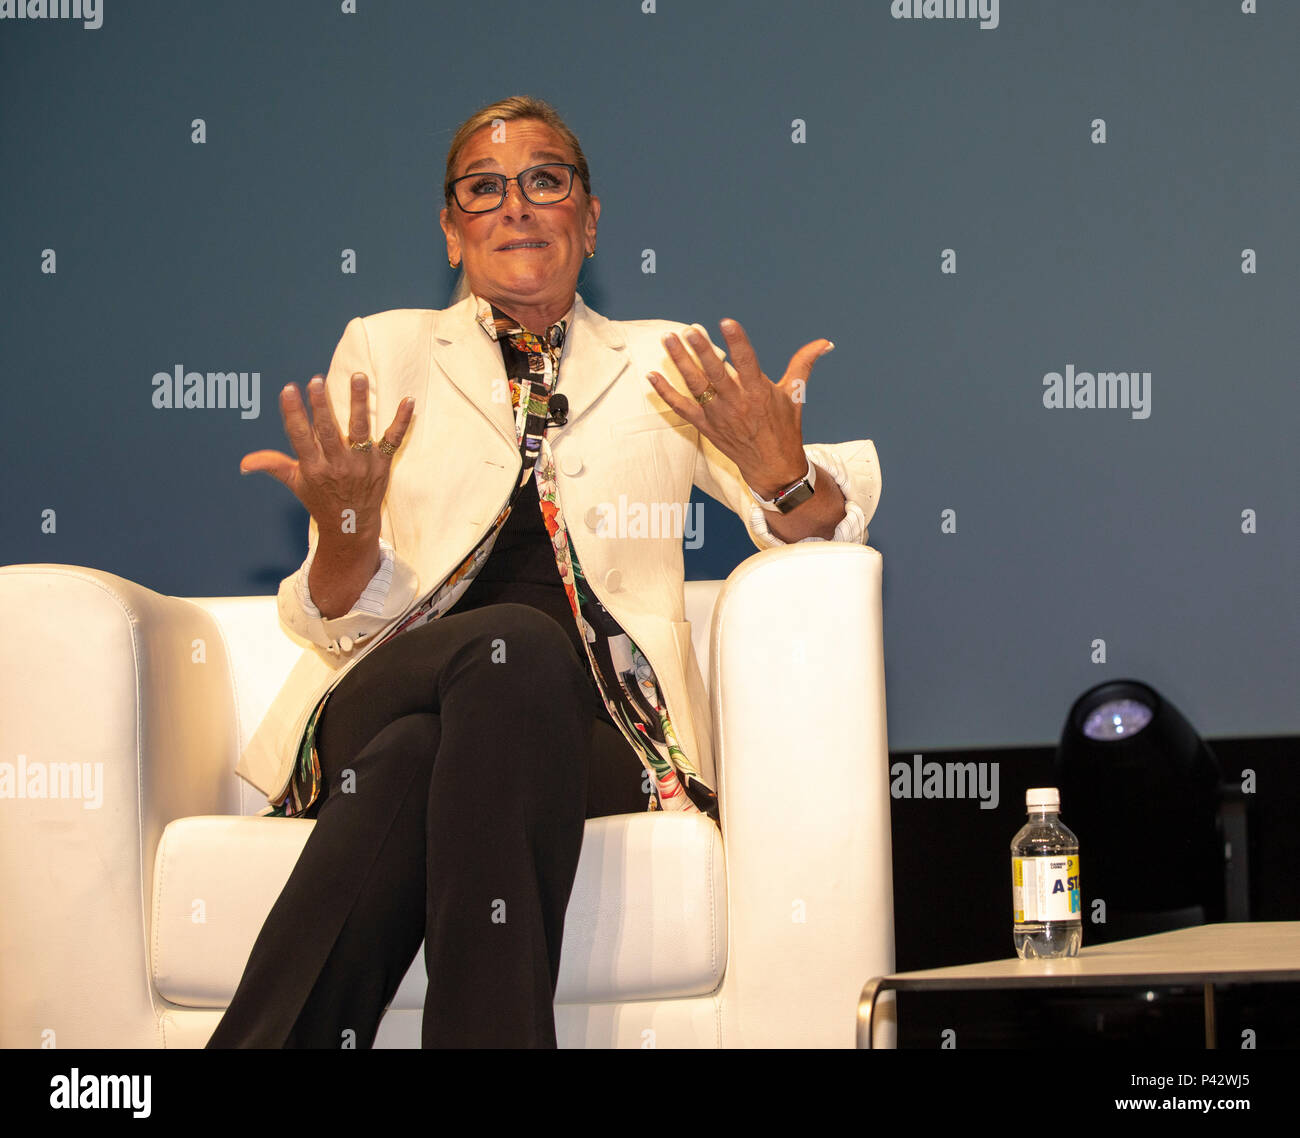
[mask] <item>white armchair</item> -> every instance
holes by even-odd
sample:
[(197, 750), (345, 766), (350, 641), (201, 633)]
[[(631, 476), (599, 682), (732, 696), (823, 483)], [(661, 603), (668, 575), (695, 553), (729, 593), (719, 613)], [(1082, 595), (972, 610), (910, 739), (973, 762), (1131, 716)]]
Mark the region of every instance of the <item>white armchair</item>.
[[(235, 760), (302, 648), (278, 623), (275, 596), (189, 599), (165, 596), (104, 571), (36, 563), (0, 569), (0, 858), (0, 1047), (203, 1047), (233, 994), (257, 933), (292, 869), (314, 821), (262, 817), (266, 798), (234, 774)], [(894, 936), (879, 554), (870, 547), (818, 542), (779, 547), (750, 556), (724, 581), (687, 582), (686, 613), (712, 705), (723, 832), (702, 816), (660, 812), (589, 820), (567, 915), (555, 1012), (560, 1047), (853, 1047), (858, 997), (865, 979), (893, 971)], [(421, 949), (380, 1025), (376, 1047), (419, 1047), (425, 979)], [(890, 1008), (876, 1040), (893, 1040)]]

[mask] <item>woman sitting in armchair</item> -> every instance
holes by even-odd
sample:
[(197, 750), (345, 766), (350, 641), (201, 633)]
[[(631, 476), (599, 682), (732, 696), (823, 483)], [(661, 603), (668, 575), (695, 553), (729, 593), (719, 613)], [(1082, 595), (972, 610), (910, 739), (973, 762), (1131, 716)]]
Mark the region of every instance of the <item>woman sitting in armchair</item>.
[[(307, 561), (279, 589), (283, 623), (310, 643), (240, 760), (238, 771), (267, 794), (275, 814), (315, 818), (315, 828), (255, 944), (237, 991), (208, 1047), (371, 1047), (383, 1012), (424, 940), (428, 980), (422, 1046), (556, 1046), (553, 1009), (564, 923), (587, 818), (652, 809), (718, 813), (707, 703), (684, 614), (681, 523), (693, 484), (737, 512), (759, 548), (803, 540), (865, 541), (881, 483), (871, 441), (805, 447), (800, 436), (803, 387), (827, 339), (800, 347), (778, 384), (764, 374), (740, 325), (722, 321), (730, 363), (699, 327), (660, 320), (610, 321), (589, 309), (575, 290), (584, 259), (594, 256), (600, 207), (579, 141), (547, 103), (515, 96), (480, 109), (459, 128), (448, 150), (442, 223), (451, 266), (463, 265), (469, 295), (446, 310), (391, 310), (349, 322), (328, 371), (307, 384), (311, 417), (293, 384), (281, 393), (281, 411), (296, 458), (267, 450), (244, 456), (241, 470), (266, 472), (285, 484), (310, 512)], [(653, 524), (630, 525), (622, 502)]]

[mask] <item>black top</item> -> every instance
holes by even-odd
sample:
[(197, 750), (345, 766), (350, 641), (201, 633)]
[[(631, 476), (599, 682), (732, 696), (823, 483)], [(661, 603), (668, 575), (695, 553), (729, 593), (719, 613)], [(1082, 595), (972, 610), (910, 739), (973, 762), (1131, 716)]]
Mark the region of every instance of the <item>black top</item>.
[(535, 475), (530, 474), (515, 499), (511, 512), (503, 526), (488, 558), (466, 590), (448, 612), (454, 614), (498, 603), (511, 602), (529, 605), (550, 615), (567, 633), (579, 661), (590, 671), (585, 649), (579, 635), (576, 621), (560, 576), (551, 540), (541, 512)]

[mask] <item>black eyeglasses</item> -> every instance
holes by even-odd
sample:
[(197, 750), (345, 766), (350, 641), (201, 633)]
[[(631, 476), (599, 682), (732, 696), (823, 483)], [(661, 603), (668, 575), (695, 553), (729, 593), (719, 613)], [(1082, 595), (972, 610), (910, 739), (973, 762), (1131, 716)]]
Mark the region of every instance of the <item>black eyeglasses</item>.
[(498, 173), (484, 172), (467, 175), (452, 181), (448, 186), (456, 202), (465, 212), (476, 213), (493, 211), (504, 203), (507, 184), (511, 181), (516, 181), (524, 197), (531, 203), (541, 205), (555, 204), (564, 200), (571, 194), (577, 167), (571, 164), (552, 164), (537, 165), (524, 170), (512, 179)]

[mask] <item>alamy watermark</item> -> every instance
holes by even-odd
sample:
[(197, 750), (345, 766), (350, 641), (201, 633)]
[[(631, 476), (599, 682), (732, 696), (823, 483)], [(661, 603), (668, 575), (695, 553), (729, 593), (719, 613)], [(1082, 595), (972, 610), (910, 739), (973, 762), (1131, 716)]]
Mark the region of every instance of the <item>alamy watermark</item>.
[(1000, 801), (999, 787), (1000, 775), (998, 762), (923, 762), (921, 754), (915, 754), (911, 763), (897, 762), (890, 766), (891, 783), (890, 788), (891, 797), (898, 799), (980, 799), (980, 810), (996, 809)]
[(1048, 372), (1042, 377), (1044, 407), (1050, 409), (1132, 409), (1131, 417), (1135, 419), (1147, 419), (1151, 412), (1151, 372), (1076, 372), (1073, 364), (1067, 364), (1064, 376), (1058, 372)]
[(977, 19), (982, 30), (995, 30), (999, 24), (999, 0), (890, 0), (890, 13), (893, 19)]
[(29, 761), (25, 754), (18, 754), (16, 763), (0, 762), (0, 799), (82, 799), (84, 809), (99, 809), (103, 800), (103, 762), (86, 762), (80, 763)]
[(684, 548), (699, 549), (703, 542), (703, 503), (629, 501), (626, 494), (620, 494), (617, 503), (603, 502), (595, 507), (595, 532), (598, 537), (615, 538), (669, 538), (684, 539)]
[(19, 19), (23, 20), (48, 19), (81, 20), (86, 30), (98, 30), (103, 24), (102, 0), (0, 0), (0, 19)]
[(260, 416), (260, 372), (186, 372), (182, 364), (177, 364), (171, 373), (158, 371), (152, 378), (153, 390), (152, 403), (156, 409), (212, 409), (239, 408), (243, 419), (254, 419)]

